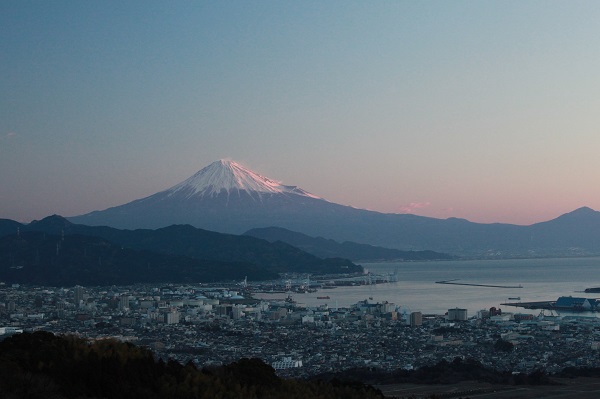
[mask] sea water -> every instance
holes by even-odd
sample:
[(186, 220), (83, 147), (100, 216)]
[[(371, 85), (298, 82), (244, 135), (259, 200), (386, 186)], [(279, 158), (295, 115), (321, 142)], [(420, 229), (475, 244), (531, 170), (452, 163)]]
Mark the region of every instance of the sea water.
[[(502, 303), (519, 301), (511, 298), (519, 298), (523, 302), (556, 300), (560, 296), (568, 296), (592, 298), (600, 298), (600, 293), (588, 294), (583, 292), (585, 288), (600, 287), (600, 258), (591, 258), (527, 259), (414, 262), (362, 263), (363, 267), (372, 273), (385, 276), (395, 275), (397, 282), (347, 287), (338, 287), (334, 289), (321, 289), (314, 293), (290, 294), (296, 302), (314, 306), (326, 304), (330, 307), (346, 307), (371, 297), (374, 302), (387, 301), (396, 304), (401, 312), (419, 311), (425, 314), (443, 314), (452, 308), (462, 308), (467, 309), (469, 317), (475, 315), (478, 310), (496, 307), (508, 312), (538, 314), (540, 310), (529, 310), (501, 305)], [(436, 281), (455, 280), (459, 283), (511, 286), (522, 286), (522, 288), (503, 288), (457, 285), (437, 284)], [(330, 299), (318, 299), (327, 295)], [(285, 296), (281, 294), (273, 296)], [(593, 314), (600, 317), (598, 313)]]

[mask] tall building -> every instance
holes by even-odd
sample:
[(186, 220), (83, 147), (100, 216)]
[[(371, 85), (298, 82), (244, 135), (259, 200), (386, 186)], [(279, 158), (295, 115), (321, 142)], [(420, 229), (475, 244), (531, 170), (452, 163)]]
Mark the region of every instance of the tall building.
[(420, 312), (412, 312), (410, 315), (410, 326), (413, 327), (421, 326), (422, 324), (422, 313)]
[(448, 312), (448, 321), (466, 321), (467, 319), (467, 309), (455, 308), (453, 309), (449, 309)]
[(65, 302), (62, 301), (58, 301), (56, 304), (57, 315), (60, 319), (61, 318), (65, 317), (65, 311), (66, 305), (65, 307)]
[(239, 320), (244, 314), (243, 310), (245, 310), (240, 306), (236, 306), (232, 308), (232, 318), (235, 320)]
[(74, 302), (76, 307), (80, 307), (83, 303), (84, 297), (85, 292), (83, 287), (81, 286), (76, 286), (74, 289)]
[(120, 296), (119, 301), (119, 310), (124, 311), (128, 311), (129, 309), (129, 295), (125, 294), (124, 294)]
[(170, 309), (172, 310), (165, 314), (165, 323), (168, 324), (178, 324), (179, 322), (180, 316), (179, 312), (175, 309)]

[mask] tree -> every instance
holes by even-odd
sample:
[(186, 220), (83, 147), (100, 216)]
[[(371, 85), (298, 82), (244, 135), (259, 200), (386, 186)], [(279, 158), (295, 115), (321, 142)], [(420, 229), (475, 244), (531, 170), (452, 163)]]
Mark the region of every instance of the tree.
[(513, 351), (514, 347), (514, 344), (501, 338), (499, 338), (494, 345), (494, 349), (497, 351), (504, 352), (509, 352)]

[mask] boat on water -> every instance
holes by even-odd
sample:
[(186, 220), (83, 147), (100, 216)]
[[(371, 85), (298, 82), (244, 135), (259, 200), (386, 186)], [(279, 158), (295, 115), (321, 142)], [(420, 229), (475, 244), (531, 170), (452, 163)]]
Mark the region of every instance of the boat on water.
[(317, 299), (330, 299), (330, 296), (317, 296)]
[(519, 300), (520, 302), (521, 298), (519, 297), (509, 297), (508, 300)]

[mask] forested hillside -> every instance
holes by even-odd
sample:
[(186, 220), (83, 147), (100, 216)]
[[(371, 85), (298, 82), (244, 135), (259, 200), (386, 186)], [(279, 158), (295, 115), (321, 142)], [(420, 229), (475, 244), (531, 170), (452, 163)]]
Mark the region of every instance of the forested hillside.
[(91, 342), (75, 337), (61, 337), (45, 332), (18, 334), (0, 342), (0, 398), (40, 398), (65, 399), (69, 398), (154, 399), (171, 398), (175, 399), (252, 398), (324, 399), (331, 398), (366, 399), (383, 397), (376, 389), (360, 384), (335, 384), (282, 379), (277, 376), (273, 368), (258, 359), (242, 359), (232, 364), (216, 368), (199, 370), (191, 363), (184, 365), (171, 361), (155, 360), (151, 351), (114, 340), (104, 340)]

